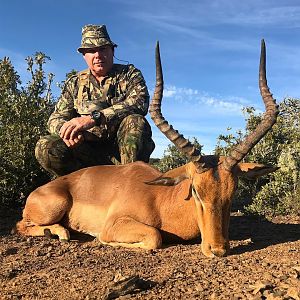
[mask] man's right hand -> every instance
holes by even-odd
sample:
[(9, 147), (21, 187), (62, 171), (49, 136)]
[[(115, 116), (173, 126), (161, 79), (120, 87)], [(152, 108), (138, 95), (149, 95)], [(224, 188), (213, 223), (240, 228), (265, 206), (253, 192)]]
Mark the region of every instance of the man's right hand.
[(84, 141), (84, 135), (81, 133), (80, 133), (72, 139), (71, 138), (67, 139), (66, 138), (62, 138), (65, 144), (70, 148), (74, 148), (79, 145)]
[(64, 123), (60, 129), (60, 133), (59, 134), (62, 139), (73, 140), (75, 141), (80, 133), (85, 131), (95, 126), (95, 122), (91, 117), (90, 115), (86, 115), (88, 116), (83, 116), (74, 118)]
[(85, 136), (84, 135), (87, 129), (91, 128), (95, 125), (95, 121), (90, 117), (92, 116), (80, 116), (82, 117), (77, 117), (72, 119), (68, 121), (63, 124), (60, 130), (60, 136), (69, 148), (73, 148), (79, 145), (85, 140)]
[(99, 137), (98, 137), (92, 133), (87, 131), (83, 132), (81, 132), (73, 139), (68, 138), (70, 139), (63, 138), (64, 143), (70, 148), (74, 148), (79, 145), (84, 141), (94, 142), (100, 140)]

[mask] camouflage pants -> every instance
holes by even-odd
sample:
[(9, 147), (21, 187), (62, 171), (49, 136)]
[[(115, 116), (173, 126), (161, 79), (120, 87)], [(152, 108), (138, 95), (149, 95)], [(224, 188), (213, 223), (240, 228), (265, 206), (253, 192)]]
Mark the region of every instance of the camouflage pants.
[(98, 141), (89, 142), (85, 141), (73, 149), (68, 148), (61, 138), (56, 135), (50, 135), (42, 137), (37, 143), (35, 150), (35, 155), (42, 167), (54, 175), (59, 176), (67, 174), (82, 168), (96, 165), (109, 164), (124, 164), (138, 160), (148, 162), (149, 158), (155, 147), (152, 137), (151, 127), (145, 118), (139, 114), (130, 115), (123, 119), (119, 126), (113, 126), (115, 132), (110, 132), (109, 136)]

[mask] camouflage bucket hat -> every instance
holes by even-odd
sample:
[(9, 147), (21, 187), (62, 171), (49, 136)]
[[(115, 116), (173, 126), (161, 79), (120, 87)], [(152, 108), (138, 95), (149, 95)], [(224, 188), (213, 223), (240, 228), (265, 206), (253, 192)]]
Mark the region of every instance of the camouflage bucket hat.
[(111, 45), (113, 47), (117, 47), (117, 44), (113, 43), (110, 38), (105, 25), (87, 25), (82, 28), (82, 36), (81, 45), (78, 49), (77, 48), (78, 52), (82, 53), (82, 50), (92, 48), (99, 47), (107, 45)]

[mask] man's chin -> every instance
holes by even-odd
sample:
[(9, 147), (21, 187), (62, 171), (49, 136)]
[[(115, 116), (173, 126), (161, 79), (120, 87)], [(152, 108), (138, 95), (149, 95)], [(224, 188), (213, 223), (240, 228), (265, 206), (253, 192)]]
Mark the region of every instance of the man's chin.
[(94, 74), (96, 74), (98, 76), (104, 76), (108, 73), (107, 72), (106, 68), (100, 67), (95, 68), (95, 66), (92, 70)]
[(105, 71), (106, 68), (104, 66), (100, 65), (94, 65), (93, 68), (95, 72), (101, 72)]

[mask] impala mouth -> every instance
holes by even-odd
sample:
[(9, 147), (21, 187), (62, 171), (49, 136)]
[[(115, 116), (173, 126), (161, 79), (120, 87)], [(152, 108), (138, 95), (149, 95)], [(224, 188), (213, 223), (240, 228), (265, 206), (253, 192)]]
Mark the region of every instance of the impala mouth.
[(212, 249), (211, 250), (212, 254), (217, 257), (223, 257), (227, 256), (227, 250), (224, 248), (217, 248), (219, 249), (214, 248)]
[(211, 258), (216, 257), (224, 257), (228, 255), (229, 251), (229, 243), (226, 242), (225, 244), (215, 245), (211, 246), (210, 244), (202, 243), (201, 242), (201, 247), (202, 253), (206, 256)]

